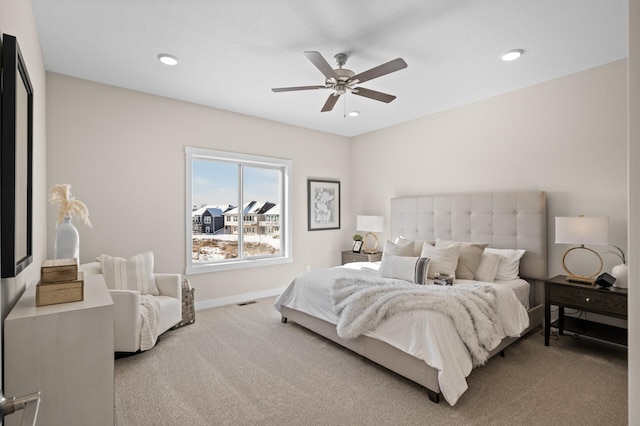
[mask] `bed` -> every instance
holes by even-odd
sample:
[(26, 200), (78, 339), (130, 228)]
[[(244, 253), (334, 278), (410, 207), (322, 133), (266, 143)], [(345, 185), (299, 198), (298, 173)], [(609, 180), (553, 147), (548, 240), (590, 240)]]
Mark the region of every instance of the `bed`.
[[(413, 242), (416, 254), (425, 243), (442, 240), (488, 244), (493, 250), (525, 251), (519, 262), (518, 278), (506, 281), (496, 279), (491, 286), (500, 304), (499, 311), (504, 330), (499, 339), (487, 354), (489, 358), (499, 353), (503, 354), (506, 347), (542, 323), (543, 311), (543, 281), (546, 277), (546, 201), (545, 192), (512, 192), (436, 195), (394, 198), (390, 204), (390, 241)], [(438, 311), (400, 312), (356, 338), (340, 338), (336, 324), (340, 323), (330, 295), (338, 281), (359, 280), (379, 280), (381, 263), (366, 263), (362, 262), (308, 272), (296, 277), (274, 304), (281, 314), (283, 323), (294, 322), (339, 344), (384, 367), (425, 387), (430, 400), (437, 403), (442, 395), (450, 405), (454, 405), (467, 388), (466, 378), (477, 363), (470, 353), (469, 346), (458, 337), (452, 319)], [(478, 285), (477, 280), (456, 280), (454, 288), (458, 285)], [(415, 286), (435, 290), (436, 286)]]

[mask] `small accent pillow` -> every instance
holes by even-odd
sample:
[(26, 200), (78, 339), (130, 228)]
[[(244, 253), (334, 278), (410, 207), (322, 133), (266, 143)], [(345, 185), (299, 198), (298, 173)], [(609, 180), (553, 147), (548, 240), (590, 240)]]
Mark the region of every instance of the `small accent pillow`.
[(461, 246), (459, 242), (445, 248), (437, 248), (425, 242), (420, 257), (430, 258), (431, 259), (428, 272), (428, 278), (434, 279), (436, 273), (455, 276), (455, 274), (458, 262), (460, 248)]
[(401, 236), (396, 239), (396, 244), (401, 243), (412, 242), (413, 244), (413, 254), (411, 254), (415, 257), (419, 257), (421, 253), (424, 244), (427, 243), (433, 246), (435, 245), (435, 241), (429, 240), (418, 240), (408, 239)]
[(112, 257), (104, 254), (98, 257), (106, 284), (109, 289), (137, 290), (142, 294), (159, 295), (153, 272), (154, 262), (153, 252), (149, 252), (138, 254), (129, 259), (125, 259), (120, 257)]
[(487, 282), (491, 283), (494, 282), (498, 269), (499, 264), (502, 256), (491, 253), (486, 252), (486, 248), (485, 251), (482, 255), (479, 262), (474, 275), (474, 279), (478, 281)]
[(519, 268), (520, 260), (525, 253), (525, 249), (504, 249), (486, 248), (485, 252), (499, 255), (501, 258), (498, 266), (498, 270), (494, 280), (513, 280), (519, 278)]
[(386, 240), (383, 252), (383, 257), (384, 255), (407, 256), (412, 256), (413, 248), (413, 241), (407, 241), (395, 243), (389, 240)]
[[(459, 257), (455, 275), (459, 279), (466, 279), (470, 280), (474, 279), (474, 275), (479, 262), (485, 248), (488, 247), (488, 244), (466, 242), (462, 242), (460, 248)], [(455, 241), (438, 239), (437, 239), (435, 246), (437, 248), (448, 247), (457, 243)]]
[(392, 255), (385, 254), (382, 259), (379, 271), (381, 277), (386, 278), (390, 278), (403, 280), (422, 285), (427, 284), (427, 275), (429, 267), (429, 259), (416, 257)]

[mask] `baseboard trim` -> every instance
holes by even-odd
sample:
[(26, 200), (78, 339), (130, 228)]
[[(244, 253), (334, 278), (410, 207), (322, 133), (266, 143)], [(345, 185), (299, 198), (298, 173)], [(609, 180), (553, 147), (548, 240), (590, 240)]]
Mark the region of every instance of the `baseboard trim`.
[(256, 292), (240, 294), (221, 298), (211, 299), (197, 302), (193, 305), (196, 311), (204, 309), (213, 308), (233, 304), (242, 303), (254, 300), (268, 297), (277, 296), (283, 293), (286, 287), (277, 288)]

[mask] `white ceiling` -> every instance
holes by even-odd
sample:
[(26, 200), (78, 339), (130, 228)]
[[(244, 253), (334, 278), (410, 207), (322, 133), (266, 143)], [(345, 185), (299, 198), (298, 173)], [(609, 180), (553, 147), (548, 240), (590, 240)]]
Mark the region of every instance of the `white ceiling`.
[[(47, 70), (75, 77), (346, 136), (353, 136), (628, 57), (627, 0), (270, 0), (31, 0)], [(302, 53), (308, 50), (318, 50), (331, 65), (336, 65), (333, 56), (341, 51), (349, 55), (346, 67), (358, 73), (402, 56), (409, 68), (361, 84), (367, 88), (398, 96), (388, 104), (349, 94), (342, 97), (331, 112), (319, 112), (330, 92), (326, 90), (273, 93), (271, 87), (324, 85), (324, 76)], [(518, 61), (507, 63), (499, 60), (499, 53), (519, 47), (526, 51)], [(157, 61), (158, 53), (169, 53), (179, 57), (179, 65), (170, 68)], [(344, 117), (345, 111), (360, 110), (359, 118)]]

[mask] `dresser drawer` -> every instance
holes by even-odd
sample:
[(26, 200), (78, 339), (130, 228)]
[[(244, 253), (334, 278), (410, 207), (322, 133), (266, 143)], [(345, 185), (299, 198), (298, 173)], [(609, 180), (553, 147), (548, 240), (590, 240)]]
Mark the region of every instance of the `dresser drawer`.
[(627, 319), (627, 298), (618, 294), (608, 293), (608, 290), (603, 290), (592, 288), (582, 288), (574, 286), (559, 286), (551, 285), (549, 289), (550, 291), (550, 304), (556, 303), (578, 309), (615, 316)]

